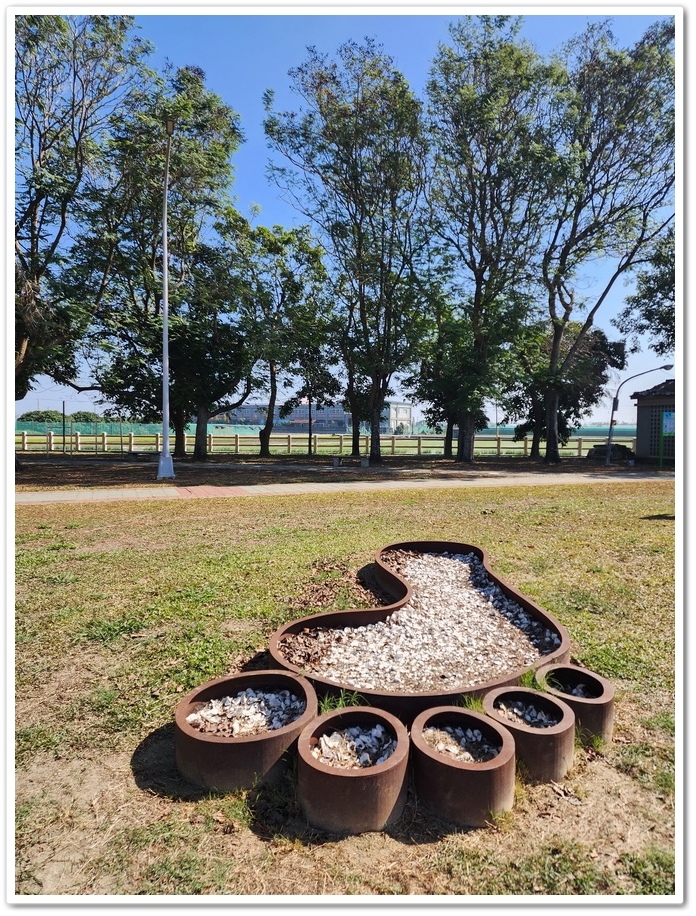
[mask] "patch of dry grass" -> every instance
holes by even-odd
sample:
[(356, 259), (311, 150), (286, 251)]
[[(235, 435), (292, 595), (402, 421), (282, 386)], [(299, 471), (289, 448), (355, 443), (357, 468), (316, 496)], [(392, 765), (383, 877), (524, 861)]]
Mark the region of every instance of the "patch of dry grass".
[(32, 455), (20, 458), (21, 468), (16, 472), (15, 481), (17, 491), (31, 491), (49, 489), (186, 486), (242, 486), (260, 484), (377, 480), (392, 477), (418, 479), (478, 476), (500, 473), (511, 475), (532, 473), (536, 475), (590, 473), (605, 475), (619, 472), (639, 475), (645, 470), (639, 467), (631, 469), (618, 464), (605, 468), (602, 462), (573, 458), (548, 466), (542, 461), (523, 458), (481, 457), (472, 464), (463, 464), (437, 456), (384, 456), (381, 462), (362, 469), (356, 459), (347, 459), (341, 468), (333, 468), (331, 456), (278, 456), (262, 459), (257, 456), (213, 454), (205, 463), (194, 463), (189, 459), (174, 460), (175, 480), (157, 480), (157, 463), (155, 458), (137, 462), (98, 456), (66, 458), (56, 456)]

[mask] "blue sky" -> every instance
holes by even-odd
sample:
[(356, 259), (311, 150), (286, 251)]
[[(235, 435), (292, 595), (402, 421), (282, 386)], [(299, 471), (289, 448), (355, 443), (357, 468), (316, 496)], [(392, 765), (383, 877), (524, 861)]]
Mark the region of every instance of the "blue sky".
[[(267, 182), (265, 172), (271, 151), (267, 148), (262, 125), (264, 114), (262, 96), (267, 88), (276, 91), (276, 108), (296, 108), (300, 101), (290, 92), (288, 70), (304, 61), (308, 45), (332, 55), (345, 40), (363, 41), (365, 37), (375, 38), (394, 59), (416, 92), (422, 92), (438, 43), (448, 41), (448, 25), (464, 12), (490, 12), (495, 9), (446, 4), (428, 8), (403, 6), (385, 8), (364, 6), (349, 15), (332, 14), (330, 6), (273, 8), (261, 15), (262, 6), (239, 8), (240, 13), (227, 12), (231, 7), (204, 8), (176, 7), (122, 9), (135, 15), (141, 36), (156, 46), (152, 61), (159, 70), (168, 59), (174, 66), (196, 65), (206, 72), (206, 84), (240, 115), (245, 142), (233, 159), (236, 177), (233, 190), (239, 210), (246, 215), (253, 204), (262, 208), (257, 223), (291, 225), (302, 221), (300, 215), (279, 198), (277, 189)], [(611, 18), (613, 30), (621, 43), (633, 44), (657, 17), (674, 14), (676, 7), (636, 7), (647, 14), (633, 15), (634, 7), (526, 7), (521, 5), (503, 10), (524, 15), (523, 36), (545, 55), (582, 30), (587, 22)], [(59, 409), (65, 399), (67, 412), (94, 407), (90, 395), (79, 396), (44, 379), (17, 407), (17, 413), (39, 407)], [(631, 358), (628, 366), (611, 384), (611, 393), (627, 377), (670, 361), (645, 350)], [(596, 322), (613, 336), (618, 336), (609, 319), (622, 307), (623, 298), (632, 291), (620, 280)], [(623, 388), (618, 420), (634, 422), (635, 409), (628, 396), (633, 389), (630, 383)], [(655, 372), (637, 381), (637, 388), (650, 387), (675, 373)], [(610, 397), (594, 414), (597, 422), (609, 422)]]
[[(239, 209), (245, 214), (252, 203), (262, 205), (261, 224), (300, 222), (300, 215), (277, 199), (277, 190), (265, 181), (265, 167), (272, 152), (267, 148), (262, 125), (264, 114), (262, 97), (266, 88), (276, 91), (275, 108), (296, 108), (300, 100), (289, 89), (288, 69), (303, 62), (309, 45), (332, 55), (342, 43), (350, 39), (360, 42), (366, 37), (375, 38), (394, 59), (416, 93), (422, 93), (438, 44), (448, 40), (448, 25), (459, 17), (452, 15), (257, 15), (185, 15), (135, 16), (142, 37), (149, 39), (158, 50), (153, 60), (161, 67), (167, 59), (177, 67), (192, 64), (204, 69), (207, 86), (239, 113), (246, 141), (234, 157), (236, 176), (234, 189)], [(603, 21), (607, 16), (541, 15), (524, 17), (523, 35), (542, 53), (550, 53), (564, 41), (582, 31), (587, 21)], [(612, 16), (616, 37), (628, 43), (636, 42), (656, 16)]]

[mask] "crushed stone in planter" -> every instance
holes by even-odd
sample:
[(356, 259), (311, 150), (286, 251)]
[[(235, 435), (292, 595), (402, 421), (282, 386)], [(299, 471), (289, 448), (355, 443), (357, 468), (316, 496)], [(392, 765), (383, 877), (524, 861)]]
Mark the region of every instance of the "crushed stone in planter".
[(382, 621), (364, 626), (337, 628), (317, 626), (283, 636), (279, 646), (286, 659), (310, 674), (358, 690), (382, 690), (396, 693), (447, 692), (478, 685), (528, 667), (560, 646), (560, 637), (509, 597), (490, 578), (476, 554), (421, 553), (391, 550), (383, 559), (412, 585), (413, 595), (409, 603)]
[(228, 737), (250, 736), (284, 727), (302, 715), (307, 704), (287, 689), (265, 691), (248, 688), (233, 696), (228, 696), (198, 704), (186, 719), (188, 724), (202, 732)]
[(520, 700), (510, 701), (499, 701), (495, 703), (495, 709), (512, 722), (538, 728), (548, 728), (556, 725), (561, 721), (562, 715), (551, 712), (547, 712), (535, 706), (531, 703)]
[(559, 691), (578, 698), (589, 699), (597, 698), (600, 693), (589, 684), (580, 682), (573, 686), (565, 684), (556, 684), (555, 682), (551, 685)]
[(321, 762), (330, 766), (346, 769), (356, 769), (373, 766), (386, 761), (396, 748), (396, 741), (385, 727), (378, 723), (370, 728), (355, 726), (320, 735), (318, 742), (311, 750), (313, 757)]
[(479, 729), (445, 726), (441, 727), (429, 726), (423, 730), (422, 735), (424, 742), (429, 746), (443, 755), (459, 761), (470, 763), (477, 763), (489, 761), (500, 753), (500, 746), (487, 740)]

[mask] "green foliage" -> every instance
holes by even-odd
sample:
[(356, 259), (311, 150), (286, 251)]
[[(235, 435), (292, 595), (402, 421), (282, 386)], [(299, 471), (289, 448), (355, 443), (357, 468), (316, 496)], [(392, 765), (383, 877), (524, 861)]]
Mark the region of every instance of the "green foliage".
[(675, 894), (675, 857), (672, 851), (657, 848), (653, 848), (642, 854), (628, 853), (621, 855), (621, 864), (634, 884), (633, 893), (648, 895), (664, 895), (669, 896)]
[(480, 423), (484, 400), (493, 397), (515, 371), (507, 352), (517, 339), (532, 308), (530, 269), (543, 232), (542, 190), (546, 179), (546, 154), (539, 125), (551, 82), (549, 70), (530, 48), (514, 38), (520, 24), (505, 17), (464, 19), (450, 27), (451, 43), (438, 49), (428, 85), (429, 131), (434, 152), (434, 166), (429, 198), (431, 203), (430, 225), (440, 244), (438, 268), (454, 304), (439, 315), (433, 349), (422, 365), (417, 394), (434, 407), (433, 419), (456, 422), (459, 428), (457, 460), (473, 460), (473, 434)]
[[(100, 308), (90, 334), (90, 346), (97, 357), (95, 379), (104, 397), (128, 415), (151, 421), (162, 415), (162, 316), (160, 308), (163, 180), (168, 147), (162, 121), (165, 111), (177, 116), (169, 152), (168, 211), (168, 240), (171, 257), (169, 349), (170, 363), (170, 417), (180, 440), (191, 415), (198, 416), (196, 452), (205, 451), (205, 425), (250, 371), (250, 358), (237, 322), (232, 319), (243, 291), (233, 268), (238, 261), (234, 250), (202, 242), (202, 233), (228, 210), (227, 192), (232, 178), (231, 156), (241, 141), (237, 115), (204, 85), (205, 74), (195, 67), (168, 72), (165, 79), (153, 80), (139, 105), (127, 108), (112, 117), (109, 158), (114, 184), (94, 189), (83, 231), (74, 247), (64, 295), (76, 299), (98, 299)], [(235, 222), (240, 233), (247, 231), (244, 220)]]
[(635, 293), (627, 298), (625, 307), (613, 323), (623, 334), (633, 336), (633, 349), (639, 349), (638, 339), (646, 334), (650, 339), (649, 348), (659, 355), (673, 353), (675, 346), (675, 241), (674, 226), (670, 226), (665, 235), (656, 239), (647, 256), (647, 267), (637, 272)]
[(542, 676), (541, 679), (535, 670), (528, 670), (519, 678), (518, 682), (520, 686), (525, 688), (543, 691), (546, 687), (546, 678)]
[(674, 795), (675, 787), (675, 771), (674, 750), (672, 745), (663, 744), (658, 741), (622, 744), (616, 750), (616, 760), (615, 765), (618, 770), (629, 775), (642, 785), (670, 796)]
[(290, 71), (293, 89), (308, 104), (301, 112), (273, 112), (273, 93), (266, 93), (265, 131), (273, 148), (288, 159), (292, 166), (271, 165), (271, 174), (280, 188), (287, 189), (299, 210), (316, 225), (329, 260), (335, 292), (341, 307), (342, 326), (339, 337), (352, 397), (356, 383), (365, 387), (368, 400), (366, 409), (372, 430), (371, 457), (380, 459), (379, 420), (391, 377), (413, 358), (423, 323), (424, 299), (416, 273), (417, 221), (422, 194), (426, 151), (418, 102), (392, 60), (369, 38), (362, 46), (350, 41), (340, 47), (335, 61), (311, 48), (306, 62)]
[[(650, 27), (632, 49), (617, 48), (608, 23), (590, 26), (565, 49), (566, 84), (550, 110), (558, 129), (553, 136), (557, 165), (550, 169), (546, 203), (549, 219), (547, 236), (540, 252), (539, 277), (545, 292), (553, 334), (548, 369), (546, 461), (559, 460), (557, 415), (562, 389), (579, 354), (580, 345), (594, 325), (596, 315), (618, 278), (639, 265), (673, 220), (673, 191), (675, 179), (674, 116), (674, 20), (663, 20)], [(597, 292), (584, 297), (581, 286), (588, 266), (601, 257), (609, 266), (607, 277), (599, 283)], [(573, 333), (569, 325), (577, 305), (584, 309), (579, 332)]]
[(65, 734), (63, 730), (38, 724), (18, 727), (15, 732), (15, 751), (17, 761), (22, 764), (27, 763), (34, 758), (37, 752), (48, 751), (59, 755), (64, 744)]
[[(607, 24), (590, 26), (557, 55), (545, 60), (519, 37), (520, 19), (503, 16), (465, 17), (451, 26), (449, 41), (436, 52), (424, 100), (417, 99), (392, 59), (370, 39), (343, 44), (333, 58), (311, 48), (305, 61), (291, 71), (292, 87), (305, 106), (297, 111), (274, 112), (272, 91), (265, 95), (267, 138), (286, 165), (272, 164), (271, 175), (313, 225), (322, 245), (311, 239), (308, 229), (253, 228), (230, 207), (231, 158), (242, 138), (238, 115), (205, 86), (205, 73), (194, 65), (154, 74), (143, 63), (151, 49), (133, 36), (133, 19), (125, 16), (19, 16), (17, 21), (16, 390), (23, 397), (40, 371), (62, 382), (75, 379), (77, 356), (87, 355), (96, 368), (94, 383), (122, 414), (156, 422), (161, 416), (161, 324), (162, 184), (167, 149), (171, 152), (169, 188), (171, 419), (181, 457), (184, 426), (194, 414), (199, 420), (194, 457), (206, 458), (205, 422), (265, 387), (273, 404), (280, 388), (299, 380), (305, 391), (318, 388), (312, 362), (333, 368), (339, 353), (354, 427), (367, 420), (372, 430), (371, 455), (379, 459), (378, 419), (396, 373), (410, 372), (413, 393), (427, 405), (430, 422), (459, 428), (457, 459), (473, 459), (473, 432), (484, 423), (483, 401), (507, 396), (508, 410), (536, 440), (545, 435), (551, 460), (582, 413), (594, 405), (607, 369), (621, 367), (623, 355), (594, 329), (594, 316), (619, 276), (647, 263), (616, 325), (626, 334), (653, 334), (652, 348), (661, 353), (674, 346), (674, 233), (670, 209), (674, 174), (674, 34), (668, 21), (657, 23), (631, 48), (618, 48)], [(595, 300), (585, 300), (578, 285), (587, 265), (601, 260), (611, 265), (610, 279)], [(540, 302), (548, 303), (549, 341), (537, 341)], [(161, 123), (168, 113), (177, 119), (170, 148)], [(202, 229), (218, 231), (216, 241), (203, 243)]]
[(484, 709), (483, 704), (483, 698), (473, 694), (463, 694), (457, 701), (457, 705), (469, 710), (480, 713), (483, 713)]
[(96, 423), (102, 421), (102, 416), (94, 412), (86, 411), (78, 411), (75, 413), (70, 415), (69, 419), (75, 423)]
[(46, 372), (58, 382), (76, 375), (75, 350), (85, 332), (97, 306), (93, 298), (64, 298), (60, 279), (70, 262), (65, 253), (66, 230), (81, 226), (92, 186), (109, 180), (101, 156), (105, 141), (104, 126), (110, 114), (121, 106), (128, 107), (128, 95), (137, 91), (144, 78), (143, 60), (150, 50), (148, 43), (135, 39), (132, 16), (22, 16), (16, 18), (15, 51), (16, 96), (15, 297), (15, 394), (19, 400), (31, 389), (34, 376)]
[(446, 870), (451, 877), (450, 893), (490, 895), (588, 895), (618, 892), (610, 874), (592, 859), (590, 852), (579, 843), (568, 842), (546, 843), (517, 860), (514, 867), (501, 872), (495, 855), (464, 849), (452, 841), (445, 841), (436, 852), (430, 854), (430, 867)]
[(96, 618), (88, 622), (76, 635), (76, 639), (103, 643), (108, 644), (124, 636), (129, 636), (140, 631), (144, 625), (144, 621), (138, 617), (128, 615), (122, 618), (112, 619)]
[(332, 710), (363, 705), (367, 705), (366, 702), (357, 691), (348, 691), (342, 688), (339, 693), (327, 694), (319, 699), (319, 712), (322, 714)]
[[(556, 414), (558, 444), (564, 445), (577, 429), (583, 418), (604, 397), (611, 370), (620, 370), (626, 367), (624, 341), (610, 341), (601, 329), (595, 328), (583, 334), (581, 324), (570, 321), (567, 326), (567, 337), (560, 346), (563, 354), (572, 341), (577, 340), (576, 356), (559, 388), (558, 408)], [(547, 419), (545, 407), (549, 388), (548, 366), (553, 345), (553, 332), (547, 322), (528, 326), (515, 345), (514, 356), (517, 372), (516, 378), (509, 384), (501, 402), (506, 414), (503, 421), (522, 420), (515, 428), (514, 438), (519, 441), (532, 433), (531, 458), (539, 455), (539, 443), (547, 436)]]
[(24, 413), (17, 417), (17, 421), (26, 422), (53, 423), (57, 423), (62, 421), (63, 415), (61, 411), (51, 410), (37, 410)]
[(260, 455), (266, 457), (270, 455), (269, 439), (272, 432), (279, 387), (288, 388), (298, 376), (302, 381), (302, 393), (297, 395), (321, 404), (324, 397), (338, 392), (338, 383), (325, 368), (336, 361), (329, 351), (330, 324), (328, 318), (330, 307), (326, 289), (326, 273), (321, 251), (306, 225), (289, 231), (275, 225), (272, 230), (264, 227), (250, 228), (243, 243), (243, 257), (240, 265), (248, 291), (242, 300), (241, 321), (247, 338), (252, 344), (257, 360), (254, 370), (255, 387), (268, 387), (268, 408), (264, 426), (260, 433)]

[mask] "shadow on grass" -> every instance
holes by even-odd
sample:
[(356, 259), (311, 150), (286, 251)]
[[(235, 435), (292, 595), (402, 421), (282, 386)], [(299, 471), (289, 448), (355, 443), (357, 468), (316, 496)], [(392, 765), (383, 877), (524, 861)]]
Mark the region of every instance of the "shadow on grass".
[(131, 758), (131, 768), (136, 785), (141, 789), (155, 795), (179, 801), (199, 801), (209, 796), (210, 792), (189, 782), (177, 770), (175, 758), (175, 738), (174, 723), (172, 722), (158, 728), (149, 734), (136, 748)]
[[(296, 758), (294, 749), (289, 752), (286, 771), (276, 785), (259, 787), (247, 791), (246, 802), (250, 816), (249, 828), (260, 840), (271, 841), (282, 839), (309, 847), (343, 839), (342, 835), (317, 830), (307, 823), (297, 796)], [(136, 748), (131, 758), (131, 768), (136, 785), (144, 791), (174, 801), (193, 802), (202, 801), (218, 794), (191, 783), (180, 774), (176, 766), (174, 724), (168, 723), (150, 733)], [(419, 845), (437, 842), (453, 832), (463, 832), (430, 814), (419, 804), (411, 784), (404, 810), (399, 820), (382, 832), (403, 845)]]
[[(251, 792), (247, 800), (252, 817), (250, 828), (260, 839), (268, 841), (282, 839), (291, 842), (298, 842), (305, 846), (314, 846), (346, 839), (346, 835), (319, 830), (309, 825), (304, 816), (297, 794), (296, 763), (292, 757), (288, 769), (277, 785), (260, 788)], [(435, 843), (454, 832), (467, 832), (466, 829), (453, 827), (425, 810), (418, 802), (412, 785), (410, 783), (406, 805), (400, 817), (395, 823), (381, 831), (386, 836), (406, 846)]]

